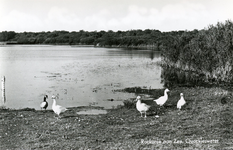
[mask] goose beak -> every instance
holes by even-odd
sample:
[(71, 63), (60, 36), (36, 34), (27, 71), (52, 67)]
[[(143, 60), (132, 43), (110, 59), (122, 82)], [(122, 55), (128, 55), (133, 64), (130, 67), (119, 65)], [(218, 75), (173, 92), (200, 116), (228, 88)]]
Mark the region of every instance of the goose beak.
[(170, 91), (167, 87), (165, 90), (165, 92), (169, 92)]
[(140, 96), (136, 96), (138, 97), (134, 100), (137, 101), (142, 97)]

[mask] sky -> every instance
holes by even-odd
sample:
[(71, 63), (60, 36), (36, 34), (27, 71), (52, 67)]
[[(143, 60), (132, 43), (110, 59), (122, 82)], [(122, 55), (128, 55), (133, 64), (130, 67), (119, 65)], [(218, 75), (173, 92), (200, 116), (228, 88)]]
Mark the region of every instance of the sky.
[(206, 28), (210, 25), (214, 25), (218, 22), (224, 22), (227, 20), (233, 21), (233, 0), (0, 0), (0, 31), (31, 32), (53, 31), (57, 30), (74, 31), (78, 31), (82, 30), (87, 31), (100, 31), (102, 30), (106, 31), (110, 30), (117, 31), (119, 30), (124, 31), (138, 29), (144, 30), (147, 29), (153, 29), (163, 31), (163, 32), (170, 31), (202, 29)]

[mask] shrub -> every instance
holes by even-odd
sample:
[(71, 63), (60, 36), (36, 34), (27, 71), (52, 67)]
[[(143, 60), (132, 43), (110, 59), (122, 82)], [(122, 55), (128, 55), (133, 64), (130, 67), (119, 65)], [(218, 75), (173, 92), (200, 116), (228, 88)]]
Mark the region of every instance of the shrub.
[(136, 102), (133, 102), (135, 101), (130, 99), (128, 100), (123, 101), (125, 107), (129, 109), (135, 108), (136, 106)]

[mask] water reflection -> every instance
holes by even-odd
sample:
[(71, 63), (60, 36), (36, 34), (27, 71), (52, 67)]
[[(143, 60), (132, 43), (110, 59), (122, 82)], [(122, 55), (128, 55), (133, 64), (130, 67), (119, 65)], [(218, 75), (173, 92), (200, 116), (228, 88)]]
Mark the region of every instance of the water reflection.
[[(123, 89), (129, 87), (140, 87), (161, 88), (164, 86), (161, 82), (161, 68), (157, 64), (160, 59), (160, 53), (149, 50), (130, 50), (102, 48), (86, 47), (54, 46), (36, 46), (32, 45), (28, 46), (20, 45), (16, 45), (12, 46), (0, 46), (0, 76), (4, 75), (6, 78), (6, 95), (7, 99), (6, 106), (10, 108), (23, 108), (28, 107), (38, 109), (40, 109), (39, 105), (42, 100), (44, 95), (49, 95), (49, 105), (48, 109), (51, 109), (52, 100), (51, 99), (51, 95), (58, 95), (57, 103), (66, 107), (87, 106), (91, 103), (93, 103), (97, 106), (108, 108), (122, 104), (122, 100), (135, 97), (135, 93), (116, 92), (117, 89)], [(109, 101), (109, 99), (113, 99), (113, 101)]]
[(108, 51), (108, 54), (111, 55), (123, 57), (126, 56), (132, 58), (130, 59), (137, 57), (150, 58), (151, 60), (155, 59), (159, 59), (160, 57), (160, 53), (161, 52), (152, 50), (140, 49), (128, 49), (124, 48), (126, 49), (120, 49), (122, 50), (116, 49), (115, 50), (113, 49), (110, 51)]

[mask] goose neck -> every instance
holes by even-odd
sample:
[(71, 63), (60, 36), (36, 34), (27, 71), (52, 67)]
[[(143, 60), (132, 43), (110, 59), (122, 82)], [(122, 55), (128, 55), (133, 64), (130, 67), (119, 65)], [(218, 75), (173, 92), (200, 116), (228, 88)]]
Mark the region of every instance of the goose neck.
[(53, 99), (53, 105), (56, 105), (56, 101), (57, 100)]
[(166, 91), (164, 91), (164, 96), (167, 97), (168, 96)]
[(181, 100), (184, 101), (183, 95), (182, 97), (181, 95)]
[(139, 98), (137, 101), (137, 104), (141, 104), (141, 100)]

